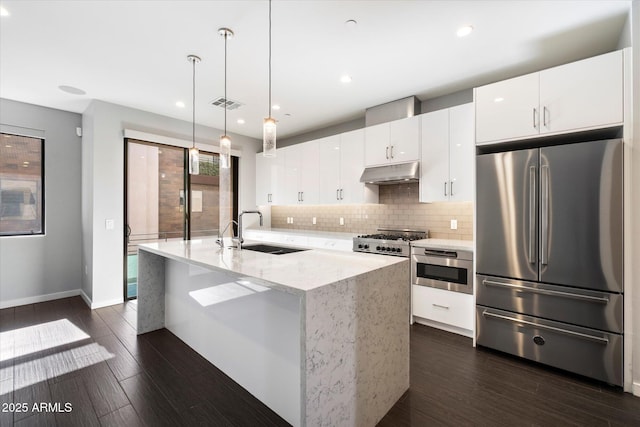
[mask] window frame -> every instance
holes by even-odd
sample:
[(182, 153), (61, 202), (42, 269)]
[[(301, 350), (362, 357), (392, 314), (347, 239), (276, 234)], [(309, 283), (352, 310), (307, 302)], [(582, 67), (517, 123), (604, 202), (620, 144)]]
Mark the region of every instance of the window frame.
[(31, 231), (7, 232), (0, 230), (0, 238), (34, 236), (42, 236), (46, 234), (46, 199), (45, 192), (46, 194), (45, 169), (45, 138), (40, 136), (25, 135), (11, 132), (1, 131), (0, 136), (4, 140), (4, 135), (8, 135), (14, 137), (29, 138), (40, 141), (40, 190), (39, 199), (35, 202), (40, 204), (40, 232), (35, 232)]

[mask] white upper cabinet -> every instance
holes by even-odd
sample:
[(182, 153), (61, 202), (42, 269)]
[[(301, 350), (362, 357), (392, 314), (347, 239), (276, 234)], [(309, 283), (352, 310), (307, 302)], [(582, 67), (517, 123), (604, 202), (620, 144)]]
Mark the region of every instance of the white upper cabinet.
[(389, 141), (390, 149), (389, 152), (391, 163), (400, 163), (419, 160), (420, 152), (420, 116), (414, 116), (405, 119), (394, 121), (389, 123), (390, 127), (390, 136)]
[(372, 166), (393, 163), (400, 163), (418, 160), (420, 151), (420, 120), (419, 116), (414, 116), (408, 118), (371, 126), (365, 128), (365, 166)]
[(341, 187), (341, 178), (340, 174), (342, 153), (341, 148), (340, 135), (335, 135), (317, 140), (319, 151), (319, 163), (321, 168), (319, 184), (319, 202), (323, 204), (339, 203), (339, 190)]
[(476, 143), (482, 143), (516, 139), (539, 135), (554, 134), (609, 126), (623, 123), (623, 55), (621, 50), (602, 55), (477, 88), (475, 92), (476, 114)]
[(364, 168), (364, 129), (360, 129), (317, 140), (319, 148), (320, 178), (319, 186), (320, 190), (319, 200), (320, 204), (357, 203), (377, 203), (378, 199), (377, 186), (369, 185), (360, 182), (360, 177)]
[(474, 131), (475, 120), (474, 119), (474, 107), (473, 102), (455, 107), (449, 109), (449, 124), (450, 128), (449, 151), (449, 177), (450, 181), (449, 194), (449, 200), (454, 201), (473, 201), (475, 188), (475, 154)]
[(256, 205), (278, 204), (283, 193), (278, 191), (278, 187), (282, 185), (284, 177), (284, 165), (283, 156), (271, 157), (264, 157), (262, 153), (256, 153)]
[(576, 129), (613, 125), (623, 122), (623, 55), (622, 50), (546, 70), (540, 73), (540, 105), (542, 117), (541, 133), (553, 133)]
[(317, 204), (319, 200), (319, 152), (318, 145), (315, 141), (312, 141), (295, 145), (278, 150), (277, 156), (284, 155), (284, 181), (283, 185), (278, 187), (283, 188), (283, 196), (281, 202), (279, 198), (278, 204), (286, 205), (295, 204)]
[(470, 103), (421, 115), (422, 125), (422, 144), (421, 165), (420, 202), (453, 201), (472, 201), (475, 183), (474, 174), (475, 147), (474, 140), (474, 105)]
[(539, 73), (534, 73), (477, 88), (475, 93), (476, 115), (476, 142), (478, 143), (516, 138), (523, 138), (538, 134), (539, 82)]

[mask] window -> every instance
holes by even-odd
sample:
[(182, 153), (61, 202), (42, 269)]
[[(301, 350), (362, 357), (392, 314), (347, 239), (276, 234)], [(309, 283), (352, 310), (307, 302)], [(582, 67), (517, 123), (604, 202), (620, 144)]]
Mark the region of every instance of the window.
[(0, 236), (29, 235), (44, 234), (44, 187), (43, 183), (44, 163), (44, 139), (1, 133), (0, 138)]
[(125, 228), (126, 234), (124, 255), (125, 285), (125, 299), (135, 298), (137, 293), (137, 254), (138, 244), (175, 239), (196, 239), (204, 237), (216, 237), (220, 228), (227, 224), (220, 224), (220, 218), (237, 218), (238, 208), (238, 158), (232, 156), (231, 168), (228, 174), (220, 174), (220, 154), (203, 151), (199, 152), (199, 175), (188, 175), (188, 149), (181, 147), (134, 139), (125, 138)]

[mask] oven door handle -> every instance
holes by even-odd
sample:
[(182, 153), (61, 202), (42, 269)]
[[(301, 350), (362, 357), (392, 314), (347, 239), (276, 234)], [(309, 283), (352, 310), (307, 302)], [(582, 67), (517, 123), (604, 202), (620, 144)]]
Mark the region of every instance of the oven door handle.
[(517, 284), (499, 282), (483, 279), (482, 283), (486, 286), (492, 286), (509, 288), (517, 292), (524, 292), (540, 294), (561, 297), (585, 301), (588, 302), (602, 303), (607, 304), (610, 300), (606, 297), (599, 297), (568, 292), (544, 289), (533, 288)]
[(456, 258), (458, 257), (457, 252), (453, 251), (439, 250), (424, 249), (424, 255), (431, 256), (441, 257), (452, 258)]

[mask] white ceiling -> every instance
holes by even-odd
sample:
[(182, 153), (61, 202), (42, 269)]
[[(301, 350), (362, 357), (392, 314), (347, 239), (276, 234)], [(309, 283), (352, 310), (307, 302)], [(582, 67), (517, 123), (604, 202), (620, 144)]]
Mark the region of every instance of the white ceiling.
[[(620, 39), (631, 2), (610, 0), (600, 1), (347, 1), (277, 0), (272, 3), (273, 47), (273, 102), (283, 107), (272, 114), (279, 120), (278, 137), (282, 138), (362, 117), (366, 108), (415, 94), (423, 100), (615, 49)], [(191, 121), (192, 67), (185, 57), (194, 53), (203, 59), (197, 67), (197, 123), (223, 129), (224, 110), (206, 104), (223, 94), (224, 39), (217, 34), (218, 27), (230, 27), (236, 34), (228, 43), (228, 97), (246, 105), (227, 114), (229, 131), (261, 139), (262, 119), (268, 115), (268, 0), (257, 1), (58, 1), (0, 0), (10, 16), (0, 18), (0, 97), (81, 113), (95, 99)], [(86, 90), (86, 95), (70, 95), (57, 88), (62, 84)], [(456, 37), (458, 27), (471, 24), (476, 30), (466, 38)], [(348, 86), (338, 80), (344, 72), (354, 79)], [(353, 29), (344, 23), (353, 18), (359, 23)], [(187, 107), (179, 110), (174, 103), (183, 100)], [(244, 126), (236, 123), (238, 117), (246, 120)]]

